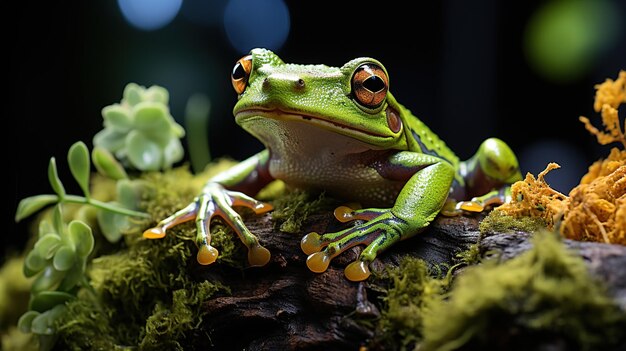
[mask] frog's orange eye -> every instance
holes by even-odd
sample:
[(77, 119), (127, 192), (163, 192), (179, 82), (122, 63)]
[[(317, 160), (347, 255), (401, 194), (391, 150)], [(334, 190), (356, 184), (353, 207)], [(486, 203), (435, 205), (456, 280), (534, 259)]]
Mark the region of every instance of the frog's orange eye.
[(247, 55), (238, 60), (233, 68), (231, 75), (231, 81), (234, 88), (237, 94), (241, 94), (245, 91), (252, 68), (252, 55)]
[(378, 65), (371, 63), (366, 63), (357, 68), (353, 75), (351, 83), (352, 87), (352, 94), (358, 103), (367, 108), (375, 108), (380, 106), (383, 102), (385, 100), (388, 89), (388, 78), (386, 72)]

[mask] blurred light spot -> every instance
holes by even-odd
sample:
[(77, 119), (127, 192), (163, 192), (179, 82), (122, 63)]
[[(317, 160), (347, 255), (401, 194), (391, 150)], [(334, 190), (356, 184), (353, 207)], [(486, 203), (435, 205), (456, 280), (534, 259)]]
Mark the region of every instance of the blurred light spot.
[(546, 180), (552, 188), (567, 195), (575, 186), (579, 184), (581, 178), (586, 172), (589, 165), (586, 159), (580, 155), (583, 153), (574, 145), (564, 142), (556, 140), (543, 140), (532, 143), (518, 153), (518, 157), (523, 177), (528, 172), (532, 173), (536, 178), (539, 172), (543, 171), (550, 162), (557, 162), (562, 168), (547, 173)]
[(118, 0), (118, 4), (126, 20), (135, 27), (144, 30), (153, 30), (161, 28), (171, 22), (177, 14), (182, 4), (182, 0)]
[(531, 65), (541, 74), (550, 80), (564, 82), (576, 79), (587, 72), (598, 57), (616, 44), (621, 23), (625, 18), (619, 18), (620, 11), (615, 3), (604, 0), (552, 0), (539, 8), (531, 18), (526, 29), (525, 38), (525, 47), (527, 56)]
[(226, 7), (224, 14), (224, 25), (226, 33), (233, 47), (241, 53), (246, 53), (253, 48), (257, 47), (261, 47), (273, 50), (278, 50), (284, 43), (288, 35), (290, 27), (290, 18), (288, 9), (285, 3), (281, 0), (230, 0)]
[(196, 24), (209, 27), (212, 26), (220, 26), (222, 23), (222, 19), (224, 14), (224, 10), (228, 0), (185, 0), (182, 5), (181, 14), (183, 15), (192, 22)]

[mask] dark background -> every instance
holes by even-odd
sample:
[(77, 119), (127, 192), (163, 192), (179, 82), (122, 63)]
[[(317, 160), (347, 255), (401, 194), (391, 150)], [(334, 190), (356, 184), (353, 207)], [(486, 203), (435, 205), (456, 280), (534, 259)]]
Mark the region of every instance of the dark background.
[[(606, 1), (619, 24), (610, 42), (597, 50), (583, 67), (566, 77), (554, 78), (536, 69), (525, 47), (526, 31), (533, 16), (551, 1), (522, 1), (514, 2), (449, 0), (417, 2), (406, 1), (360, 2), (286, 1), (290, 17), (290, 31), (284, 45), (272, 49), (288, 63), (321, 63), (338, 66), (357, 56), (369, 56), (379, 59), (389, 71), (391, 90), (397, 99), (425, 122), (462, 158), (471, 157), (482, 140), (493, 135), (506, 140), (518, 154), (523, 172), (539, 172), (552, 160), (564, 167), (547, 177), (556, 189), (567, 192), (576, 184), (590, 163), (608, 153), (609, 147), (600, 147), (578, 121), (580, 114), (599, 122), (599, 115), (592, 110), (595, 84), (617, 76), (619, 69), (626, 69), (625, 1)], [(18, 23), (6, 32), (9, 58), (8, 110), (4, 118), (16, 123), (5, 129), (6, 153), (14, 157), (5, 167), (10, 170), (7, 218), (9, 230), (2, 235), (3, 254), (21, 250), (26, 239), (28, 220), (15, 225), (13, 218), (18, 203), (23, 197), (52, 192), (46, 178), (49, 158), (55, 156), (64, 183), (69, 193), (80, 193), (67, 169), (66, 154), (71, 144), (81, 139), (91, 148), (93, 135), (102, 129), (101, 107), (120, 101), (124, 86), (131, 81), (146, 86), (157, 84), (169, 89), (171, 113), (182, 126), (186, 99), (198, 92), (208, 95), (212, 102), (208, 147), (213, 157), (227, 156), (242, 159), (260, 150), (262, 145), (234, 124), (231, 111), (236, 99), (229, 77), (233, 64), (244, 53), (232, 46), (220, 21), (225, 1), (206, 1), (214, 6), (208, 9), (197, 0), (184, 0), (180, 12), (168, 26), (150, 31), (136, 29), (125, 20), (116, 1), (37, 2), (23, 1), (4, 14)], [(198, 18), (215, 18), (215, 24), (199, 24)]]

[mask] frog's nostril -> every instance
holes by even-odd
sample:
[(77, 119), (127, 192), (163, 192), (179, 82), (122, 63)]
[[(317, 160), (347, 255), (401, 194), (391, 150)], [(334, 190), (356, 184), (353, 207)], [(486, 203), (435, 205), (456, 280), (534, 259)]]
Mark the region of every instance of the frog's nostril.
[(269, 89), (271, 84), (270, 85), (270, 81), (269, 78), (266, 77), (263, 81), (262, 85), (263, 89)]

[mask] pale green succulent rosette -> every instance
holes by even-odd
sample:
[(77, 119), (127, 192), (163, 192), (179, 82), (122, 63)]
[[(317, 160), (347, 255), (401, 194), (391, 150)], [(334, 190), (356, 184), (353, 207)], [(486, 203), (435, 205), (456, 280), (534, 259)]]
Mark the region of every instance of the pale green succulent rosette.
[(104, 129), (95, 135), (93, 141), (94, 146), (110, 151), (127, 168), (142, 171), (155, 171), (169, 169), (184, 157), (184, 150), (180, 140), (185, 134), (183, 127), (177, 123), (171, 115), (168, 107), (169, 93), (162, 87), (154, 85), (147, 89), (134, 83), (130, 83), (126, 87), (123, 94), (123, 98), (119, 104), (115, 104), (104, 107), (102, 111)]

